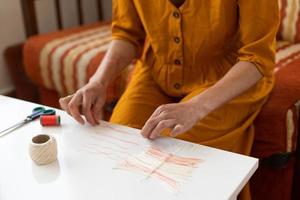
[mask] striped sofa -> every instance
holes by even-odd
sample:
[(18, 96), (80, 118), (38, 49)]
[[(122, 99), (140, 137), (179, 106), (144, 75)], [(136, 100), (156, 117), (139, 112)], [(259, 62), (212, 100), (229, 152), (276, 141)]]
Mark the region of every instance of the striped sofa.
[[(256, 120), (255, 125), (256, 134), (252, 155), (261, 159), (260, 167), (254, 176), (251, 181), (251, 187), (253, 199), (276, 199), (280, 200), (291, 199), (292, 195), (294, 199), (300, 199), (300, 195), (296, 187), (300, 188), (299, 182), (300, 160), (299, 151), (297, 148), (300, 99), (300, 19), (299, 21), (300, 0), (279, 0), (281, 9), (282, 21), (278, 36), (276, 60), (276, 67), (274, 71), (276, 79), (276, 84), (269, 100)], [(26, 42), (23, 50), (25, 70), (30, 78), (39, 88), (41, 103), (51, 106), (58, 107), (58, 97), (74, 93), (79, 88), (83, 86), (96, 70), (104, 56), (110, 41), (110, 23), (99, 23), (95, 24), (31, 37)], [(135, 65), (131, 65), (115, 80), (110, 85), (107, 92), (108, 99), (105, 108), (108, 117), (118, 99), (125, 89), (129, 79)]]

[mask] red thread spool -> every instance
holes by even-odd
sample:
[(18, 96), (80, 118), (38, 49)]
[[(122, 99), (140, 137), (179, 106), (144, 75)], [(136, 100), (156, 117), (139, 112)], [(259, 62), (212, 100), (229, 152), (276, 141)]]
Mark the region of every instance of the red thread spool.
[(40, 120), (40, 124), (43, 126), (60, 126), (60, 116), (56, 115), (43, 115), (45, 116), (41, 116)]

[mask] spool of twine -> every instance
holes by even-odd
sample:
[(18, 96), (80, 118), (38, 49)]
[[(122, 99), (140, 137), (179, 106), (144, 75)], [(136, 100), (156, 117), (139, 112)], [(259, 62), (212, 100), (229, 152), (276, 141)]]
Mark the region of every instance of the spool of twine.
[(36, 164), (41, 165), (49, 164), (57, 159), (57, 145), (56, 140), (53, 136), (47, 135), (38, 135), (34, 137), (33, 137), (30, 143), (29, 150), (30, 156), (31, 158)]

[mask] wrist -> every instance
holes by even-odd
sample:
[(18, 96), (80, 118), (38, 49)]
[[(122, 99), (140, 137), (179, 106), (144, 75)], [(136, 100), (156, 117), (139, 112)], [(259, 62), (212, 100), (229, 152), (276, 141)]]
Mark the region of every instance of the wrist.
[(110, 82), (112, 78), (107, 69), (111, 68), (115, 68), (114, 66), (118, 65), (117, 64), (117, 62), (113, 59), (104, 59), (102, 63), (100, 64), (96, 73), (89, 79), (89, 83), (94, 83), (98, 85), (103, 85), (101, 86), (107, 87)]
[(93, 77), (90, 78), (88, 82), (90, 84), (92, 84), (97, 85), (97, 86), (106, 88), (108, 85), (108, 81), (107, 81), (103, 78), (99, 77), (101, 78), (97, 77), (99, 78), (93, 76)]
[(201, 119), (208, 115), (208, 114), (214, 110), (212, 105), (211, 102), (212, 101), (207, 101), (203, 98), (199, 97), (195, 96), (197, 97), (192, 98), (189, 103), (193, 106), (192, 107), (196, 112), (197, 118)]

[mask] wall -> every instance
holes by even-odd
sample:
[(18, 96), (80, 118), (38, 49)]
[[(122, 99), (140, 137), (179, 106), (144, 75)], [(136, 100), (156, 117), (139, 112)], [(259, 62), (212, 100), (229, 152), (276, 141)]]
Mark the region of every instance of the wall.
[[(4, 61), (3, 54), (4, 51), (8, 46), (22, 42), (25, 40), (25, 34), (22, 15), (21, 9), (20, 0), (0, 0), (0, 68), (0, 94), (5, 94), (13, 90), (13, 86), (9, 78)], [(53, 1), (47, 0), (39, 0), (36, 4), (37, 9), (38, 23), (40, 31), (43, 33), (56, 30), (56, 23), (54, 15), (55, 10), (54, 9)], [(63, 10), (63, 23), (64, 27), (72, 27), (77, 26), (76, 0), (61, 0), (61, 6)], [(84, 14), (84, 19), (85, 23), (91, 23), (97, 20), (96, 4), (96, 0), (84, 0), (84, 6), (83, 4)], [(103, 4), (104, 18), (109, 20), (111, 16), (111, 0), (102, 0)]]
[[(19, 0), (0, 0), (0, 5), (1, 3), (0, 10), (0, 54), (1, 52), (0, 59), (0, 94), (6, 93), (12, 90), (14, 88), (13, 87), (11, 83), (7, 74), (7, 71), (4, 63), (3, 54), (4, 49), (9, 45), (22, 41), (25, 38), (24, 33), (19, 2)], [(13, 17), (12, 15), (13, 12)]]

